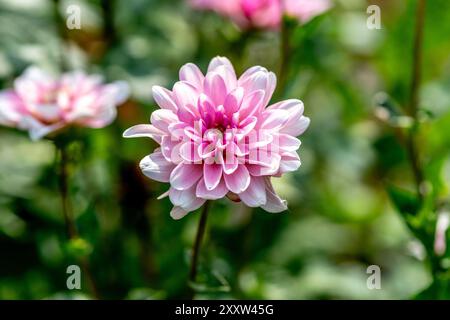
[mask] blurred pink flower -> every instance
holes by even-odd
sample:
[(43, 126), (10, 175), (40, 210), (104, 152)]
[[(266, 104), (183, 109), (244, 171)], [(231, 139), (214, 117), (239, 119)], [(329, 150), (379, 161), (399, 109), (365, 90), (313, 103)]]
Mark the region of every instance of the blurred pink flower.
[(14, 87), (0, 92), (0, 124), (29, 131), (32, 140), (37, 140), (55, 131), (72, 124), (88, 127), (99, 128), (106, 126), (116, 118), (116, 107), (125, 101), (128, 96), (128, 86), (122, 82), (104, 85), (100, 76), (94, 75), (90, 76), (78, 71), (63, 74), (60, 78), (55, 78), (35, 67), (29, 67), (14, 83)]
[(330, 0), (284, 0), (284, 6), (285, 14), (292, 17), (296, 18), (302, 23), (306, 23), (315, 17), (325, 12), (330, 9), (332, 5)]
[(330, 0), (225, 0), (189, 0), (194, 8), (205, 10), (211, 10), (230, 18), (242, 28), (247, 28), (251, 27), (265, 29), (278, 29), (281, 23), (283, 14), (297, 19), (301, 23), (305, 23), (324, 12), (328, 10), (331, 6)]
[(300, 100), (292, 99), (273, 104), (267, 107), (276, 86), (276, 75), (261, 66), (251, 67), (238, 79), (229, 60), (218, 56), (210, 62), (207, 74), (203, 75), (199, 68), (193, 64), (185, 64), (179, 72), (180, 81), (176, 82), (171, 91), (158, 86), (153, 86), (153, 97), (161, 109), (154, 111), (151, 116), (151, 124), (141, 124), (124, 131), (124, 137), (151, 137), (161, 146), (141, 161), (140, 166), (144, 174), (154, 180), (170, 183), (170, 189), (163, 196), (168, 195), (174, 206), (170, 215), (175, 219), (180, 219), (189, 212), (197, 209), (207, 200), (219, 199), (226, 196), (234, 200), (241, 200), (250, 207), (260, 207), (270, 212), (280, 212), (287, 209), (286, 202), (277, 195), (271, 184), (271, 177), (297, 170), (301, 164), (297, 151), (301, 143), (296, 137), (304, 132), (311, 121), (303, 115), (303, 104)]
[(435, 234), (434, 250), (436, 254), (436, 255), (441, 256), (445, 254), (446, 250), (446, 241), (447, 243), (446, 232), (450, 225), (450, 214), (447, 212), (443, 212), (438, 215)]

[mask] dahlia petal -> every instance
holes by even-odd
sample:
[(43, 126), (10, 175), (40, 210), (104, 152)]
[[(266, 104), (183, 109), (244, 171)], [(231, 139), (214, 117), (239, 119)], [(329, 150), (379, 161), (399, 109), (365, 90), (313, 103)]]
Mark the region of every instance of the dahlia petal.
[(291, 135), (292, 136), (298, 136), (304, 133), (305, 131), (309, 126), (310, 122), (310, 118), (303, 116), (296, 122), (292, 124), (290, 120), (280, 131), (280, 132)]
[(20, 119), (23, 115), (20, 111), (21, 99), (11, 89), (6, 91), (0, 92), (0, 124), (8, 126), (13, 126), (20, 121)]
[(198, 153), (198, 146), (193, 142), (187, 142), (182, 144), (179, 150), (180, 153), (180, 157), (185, 161), (189, 163), (201, 163), (202, 160)]
[(257, 123), (257, 118), (253, 116), (249, 117), (248, 117), (240, 123), (240, 127), (236, 135), (238, 136), (238, 139), (242, 138), (243, 136), (247, 136), (255, 127)]
[(204, 86), (204, 91), (206, 95), (210, 97), (216, 106), (222, 105), (228, 92), (227, 93), (227, 88), (224, 80), (218, 73), (212, 72), (213, 73), (208, 73), (205, 79)]
[(244, 90), (242, 87), (238, 87), (229, 93), (225, 99), (224, 105), (225, 113), (229, 116), (238, 111), (241, 105), (244, 95)]
[(269, 103), (270, 99), (271, 99), (276, 88), (277, 83), (277, 79), (275, 74), (273, 72), (269, 72), (268, 76), (268, 80), (267, 84), (265, 97), (264, 102), (264, 107), (266, 107)]
[(280, 132), (294, 136), (298, 136), (304, 132), (308, 127), (310, 122), (309, 118), (303, 116), (304, 106), (302, 101), (295, 99), (289, 99), (272, 105), (267, 108), (267, 110), (284, 110), (288, 111), (289, 117), (288, 121), (284, 125)]
[(144, 175), (154, 180), (162, 182), (169, 182), (171, 173), (175, 166), (171, 163), (166, 160), (160, 151), (155, 151), (155, 152), (146, 157), (142, 159), (139, 165)]
[[(60, 107), (56, 104), (41, 104), (33, 107), (33, 114), (43, 121), (48, 122), (56, 121), (59, 119), (60, 115)], [(96, 97), (95, 95), (90, 95), (83, 97), (83, 98), (87, 100), (87, 106), (94, 104)], [(93, 112), (92, 111), (86, 114), (89, 116), (91, 116)], [(81, 109), (76, 109), (78, 106), (75, 104), (75, 110), (83, 110), (80, 108)], [(74, 119), (69, 119), (72, 120)]]
[(261, 208), (268, 212), (273, 213), (278, 213), (287, 210), (287, 201), (280, 198), (276, 193), (271, 182), (269, 177), (265, 177), (266, 193), (267, 200), (266, 204), (262, 205)]
[(191, 164), (179, 163), (171, 173), (170, 178), (170, 183), (172, 187), (178, 190), (184, 190), (188, 189), (194, 185), (200, 178), (203, 174), (202, 165)]
[(173, 163), (180, 163), (181, 161), (179, 153), (181, 146), (182, 142), (172, 138), (172, 137), (167, 135), (162, 137), (161, 142), (161, 151), (166, 160)]
[(174, 206), (184, 207), (185, 206), (191, 203), (195, 197), (195, 194), (191, 194), (192, 188), (185, 190), (178, 190), (174, 188), (171, 187), (169, 191), (169, 196), (170, 200)]
[(184, 190), (177, 190), (173, 188), (170, 188), (169, 193), (169, 197), (172, 203), (177, 207), (181, 207), (184, 211), (189, 212), (193, 211), (201, 207), (206, 200), (197, 197), (195, 193), (196, 191), (196, 186), (192, 186), (191, 188)]
[(204, 76), (200, 69), (194, 64), (190, 63), (188, 63), (183, 66), (180, 70), (179, 75), (180, 80), (188, 82), (192, 85), (198, 90), (201, 90), (203, 87)]
[(281, 156), (280, 167), (279, 166), (280, 173), (283, 173), (295, 171), (301, 166), (301, 162), (299, 157), (297, 153), (295, 151), (293, 152), (285, 153)]
[(173, 95), (171, 91), (165, 88), (158, 86), (153, 86), (152, 89), (153, 98), (160, 108), (170, 110), (176, 113), (178, 109), (178, 108), (173, 98)]
[(234, 72), (234, 68), (228, 58), (224, 57), (216, 56), (218, 57), (213, 58), (210, 63), (208, 67), (208, 73), (211, 72), (215, 71), (215, 69), (221, 66), (224, 66), (228, 68)]
[(281, 128), (286, 124), (289, 119), (289, 112), (285, 110), (279, 109), (277, 110), (266, 110), (262, 115), (262, 119), (261, 128), (267, 130), (277, 130)]
[(111, 105), (96, 111), (96, 113), (86, 117), (85, 118), (73, 119), (66, 120), (66, 122), (74, 122), (88, 127), (95, 128), (101, 128), (106, 126), (113, 122), (117, 115), (117, 109), (112, 105)]
[(168, 126), (174, 122), (178, 122), (178, 118), (176, 114), (170, 110), (164, 109), (160, 109), (155, 111), (154, 111), (151, 116), (151, 122), (153, 126), (162, 131), (166, 133), (169, 133)]
[(199, 115), (196, 108), (199, 94), (196, 88), (189, 83), (184, 81), (179, 81), (174, 84), (173, 90), (173, 94), (178, 107), (178, 113), (181, 111), (191, 113), (193, 117)]
[(220, 199), (224, 197), (228, 192), (228, 190), (223, 180), (223, 178), (219, 183), (214, 189), (210, 190), (207, 189), (205, 183), (204, 179), (200, 179), (200, 180), (197, 185), (196, 190), (196, 196), (203, 199), (212, 200)]
[(161, 138), (164, 134), (164, 132), (158, 129), (154, 126), (149, 124), (139, 124), (141, 125), (136, 125), (125, 130), (122, 137), (127, 138), (146, 137), (154, 139), (156, 142), (161, 143)]
[(262, 177), (251, 177), (251, 181), (247, 189), (243, 193), (238, 194), (240, 198), (247, 206), (252, 207), (258, 207), (266, 204), (267, 201), (266, 194), (264, 178)]
[(269, 71), (265, 68), (260, 66), (253, 66), (245, 71), (238, 80), (238, 86), (242, 86), (242, 84), (247, 82), (249, 78), (253, 76), (256, 73), (261, 71), (263, 72), (267, 72)]
[[(115, 105), (119, 105), (124, 103), (128, 98), (130, 94), (130, 88), (128, 84), (124, 81), (116, 81), (116, 82), (109, 84), (105, 85), (104, 88), (104, 94), (108, 95), (112, 100), (111, 102)], [(101, 77), (100, 77), (94, 81), (96, 82), (100, 82), (101, 81)]]
[(260, 71), (256, 72), (246, 79), (246, 81), (240, 82), (239, 85), (243, 87), (247, 95), (248, 94), (257, 90), (266, 90), (269, 80), (269, 74), (266, 69), (265, 71)]
[[(223, 172), (227, 175), (233, 174), (237, 169), (239, 165), (239, 161), (238, 161), (237, 157), (233, 156), (227, 156), (227, 160), (223, 162), (222, 167), (223, 165)], [(228, 159), (232, 158), (231, 159), (231, 160)]]
[(219, 66), (213, 71), (218, 74), (219, 74), (224, 81), (227, 89), (227, 93), (233, 90), (237, 87), (237, 80), (236, 75), (234, 69), (229, 67), (230, 66), (221, 65), (223, 66)]
[(241, 120), (251, 116), (255, 114), (257, 114), (262, 110), (263, 106), (263, 101), (265, 93), (264, 90), (257, 90), (248, 95), (245, 96), (241, 105), (241, 107), (239, 110), (239, 119)]
[(168, 130), (173, 138), (177, 140), (183, 140), (185, 137), (185, 128), (189, 126), (189, 125), (183, 122), (175, 122), (177, 123), (173, 123), (169, 124), (168, 129)]
[(261, 129), (257, 130), (253, 130), (249, 136), (248, 134), (248, 147), (250, 151), (253, 149), (264, 148), (273, 142), (274, 138), (272, 132), (266, 129)]
[(250, 153), (249, 162), (247, 167), (251, 175), (255, 176), (259, 176), (272, 175), (278, 172), (281, 164), (281, 158), (282, 158), (279, 154), (275, 153), (271, 153), (266, 150), (260, 149), (258, 152), (256, 157), (253, 156), (252, 152)]
[(267, 108), (268, 110), (275, 109), (287, 110), (292, 115), (302, 115), (304, 110), (304, 105), (302, 101), (297, 99), (289, 99), (287, 100), (281, 101), (272, 105)]
[(245, 165), (238, 165), (238, 168), (231, 174), (230, 175), (224, 174), (224, 179), (227, 187), (231, 192), (239, 194), (244, 191), (248, 188), (251, 180), (250, 175)]
[(203, 174), (205, 182), (206, 188), (209, 190), (216, 188), (220, 181), (222, 176), (222, 166), (223, 165), (214, 163), (212, 164), (207, 164), (205, 163), (203, 167)]
[(286, 134), (278, 134), (274, 136), (274, 141), (276, 141), (280, 150), (289, 152), (298, 150), (301, 144), (301, 141), (293, 136)]
[(25, 101), (36, 101), (40, 100), (42, 93), (46, 92), (46, 89), (55, 86), (56, 82), (53, 78), (42, 70), (34, 66), (31, 66), (25, 70), (22, 76), (18, 78), (14, 81), (14, 88), (18, 95), (22, 97)]
[(51, 133), (60, 129), (64, 127), (66, 123), (58, 122), (50, 125), (46, 125), (40, 122), (34, 118), (30, 116), (26, 116), (21, 118), (17, 125), (18, 128), (24, 130), (28, 130), (31, 141), (37, 141)]
[(204, 142), (200, 144), (199, 144), (197, 149), (198, 151), (199, 156), (203, 159), (206, 159), (210, 158), (214, 156), (216, 152), (216, 145), (215, 143)]
[(160, 200), (165, 198), (169, 196), (169, 192), (170, 192), (169, 190), (163, 193), (159, 196), (158, 195), (157, 200)]
[(200, 121), (193, 124), (196, 126), (193, 128), (189, 126), (188, 126), (184, 128), (184, 135), (191, 140), (196, 142), (197, 143), (201, 143), (202, 141), (202, 129), (198, 127), (202, 126)]
[(179, 220), (186, 216), (189, 212), (185, 210), (178, 206), (174, 206), (170, 212), (170, 216), (175, 220)]

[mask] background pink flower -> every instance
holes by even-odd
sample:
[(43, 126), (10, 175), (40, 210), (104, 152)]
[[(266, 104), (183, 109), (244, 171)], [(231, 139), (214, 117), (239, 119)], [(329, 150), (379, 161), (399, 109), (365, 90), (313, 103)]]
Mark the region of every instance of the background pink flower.
[(318, 15), (319, 15), (330, 9), (332, 5), (330, 0), (284, 0), (284, 6), (285, 14), (289, 16), (297, 18), (301, 23), (305, 23)]
[(206, 76), (193, 64), (185, 64), (179, 72), (180, 81), (176, 82), (171, 91), (158, 86), (153, 86), (153, 96), (160, 109), (151, 114), (151, 124), (142, 124), (133, 127), (124, 132), (124, 137), (150, 137), (160, 144), (160, 148), (142, 160), (140, 166), (145, 175), (155, 180), (170, 183), (170, 190), (162, 196), (168, 195), (174, 206), (170, 214), (173, 218), (178, 219), (201, 206), (207, 200), (219, 199), (226, 196), (241, 200), (250, 207), (260, 207), (270, 212), (280, 212), (286, 210), (286, 202), (277, 195), (272, 186), (270, 178), (298, 169), (300, 161), (297, 151), (301, 143), (296, 137), (304, 132), (309, 124), (309, 118), (303, 116), (303, 102), (294, 99), (268, 105), (276, 86), (276, 75), (264, 68), (257, 66), (248, 69), (241, 77), (237, 78), (233, 67), (227, 58), (218, 57), (211, 60)]
[(242, 28), (247, 28), (252, 27), (264, 29), (279, 29), (284, 14), (298, 19), (300, 23), (305, 23), (320, 14), (328, 10), (331, 6), (330, 0), (229, 0), (225, 1), (221, 0), (191, 0), (191, 4), (198, 9), (211, 10), (230, 18)]
[(35, 67), (31, 67), (24, 72), (25, 73), (14, 81), (14, 88), (0, 92), (0, 124), (29, 131), (31, 139), (37, 140), (56, 130), (72, 124), (94, 128), (101, 128), (112, 122), (116, 116), (116, 107), (125, 101), (128, 96), (128, 86), (122, 82), (104, 85), (100, 76), (95, 75), (90, 76), (78, 71), (63, 74), (60, 78), (55, 78)]

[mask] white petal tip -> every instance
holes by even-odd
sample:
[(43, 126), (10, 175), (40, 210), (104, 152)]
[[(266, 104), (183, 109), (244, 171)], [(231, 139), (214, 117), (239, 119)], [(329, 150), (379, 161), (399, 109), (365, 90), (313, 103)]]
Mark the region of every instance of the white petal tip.
[(173, 207), (170, 213), (170, 216), (175, 220), (179, 220), (181, 219), (189, 213), (180, 207), (176, 206), (174, 207)]

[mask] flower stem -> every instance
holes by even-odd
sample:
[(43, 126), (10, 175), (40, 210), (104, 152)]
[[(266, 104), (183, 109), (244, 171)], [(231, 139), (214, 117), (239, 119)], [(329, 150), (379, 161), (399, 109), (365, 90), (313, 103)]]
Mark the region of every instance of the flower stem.
[(68, 170), (69, 158), (67, 150), (65, 146), (58, 147), (60, 155), (59, 182), (59, 188), (61, 197), (62, 207), (62, 211), (69, 239), (74, 239), (78, 237), (78, 233), (74, 222), (72, 208), (68, 194), (68, 177), (69, 175)]
[(290, 62), (292, 51), (290, 40), (291, 34), (291, 27), (289, 23), (284, 19), (282, 23), (280, 35), (281, 39), (280, 40), (280, 57), (279, 82), (278, 86), (279, 88), (279, 93), (281, 97), (285, 92), (286, 88), (289, 69)]
[[(69, 241), (76, 240), (79, 236), (74, 219), (72, 207), (69, 195), (69, 165), (70, 159), (66, 143), (61, 143), (56, 145), (60, 156), (59, 167), (59, 188), (61, 199), (62, 211), (68, 237)], [(92, 295), (96, 299), (100, 299), (100, 297), (91, 272), (88, 260), (83, 256), (80, 260), (82, 270), (86, 277), (87, 282)]]
[(55, 27), (58, 35), (60, 39), (59, 50), (59, 64), (61, 71), (65, 71), (69, 69), (68, 63), (65, 58), (65, 45), (68, 40), (68, 36), (65, 22), (63, 18), (60, 13), (60, 0), (53, 0), (53, 12)]
[(414, 39), (413, 50), (412, 76), (411, 81), (411, 89), (409, 101), (409, 113), (413, 120), (413, 126), (407, 138), (407, 150), (415, 180), (418, 198), (422, 201), (423, 199), (423, 192), (422, 188), (425, 180), (423, 170), (420, 161), (419, 153), (416, 141), (416, 135), (419, 125), (418, 113), (419, 107), (419, 94), (421, 79), (422, 58), (422, 54), (424, 26), (426, 4), (426, 0), (418, 0), (418, 3), (416, 11), (416, 22)]
[(195, 283), (197, 276), (197, 267), (201, 244), (205, 232), (207, 219), (210, 203), (210, 201), (206, 201), (203, 207), (200, 218), (199, 222), (195, 241), (193, 249), (189, 279), (191, 283)]

